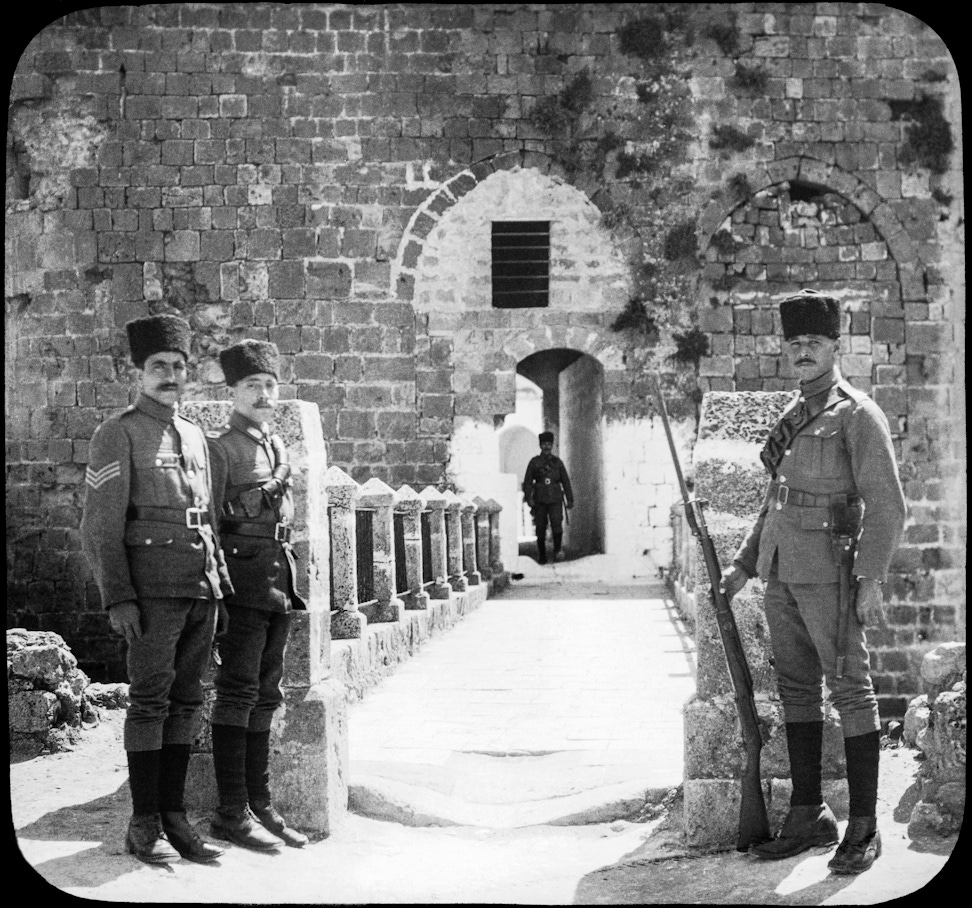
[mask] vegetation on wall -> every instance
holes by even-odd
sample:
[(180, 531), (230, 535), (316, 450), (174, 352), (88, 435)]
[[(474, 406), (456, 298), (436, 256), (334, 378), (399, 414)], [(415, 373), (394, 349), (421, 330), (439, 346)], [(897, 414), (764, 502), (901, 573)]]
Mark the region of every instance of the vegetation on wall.
[(709, 141), (709, 147), (715, 150), (726, 150), (734, 152), (744, 151), (750, 148), (755, 144), (755, 140), (743, 131), (730, 124), (717, 124), (713, 129), (712, 136)]
[(954, 147), (954, 142), (949, 124), (944, 115), (942, 101), (939, 97), (924, 95), (917, 99), (904, 101), (888, 100), (893, 121), (908, 121), (903, 144), (899, 153), (899, 160), (906, 166), (915, 164), (939, 175), (945, 173), (948, 168), (949, 157)]

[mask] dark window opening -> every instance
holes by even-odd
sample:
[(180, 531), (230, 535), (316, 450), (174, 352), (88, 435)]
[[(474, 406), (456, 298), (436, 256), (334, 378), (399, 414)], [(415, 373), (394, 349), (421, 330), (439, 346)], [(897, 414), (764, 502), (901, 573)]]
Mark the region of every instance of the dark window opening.
[(492, 223), (492, 299), (494, 308), (524, 308), (547, 307), (549, 302), (550, 225), (548, 221), (509, 221)]
[(833, 191), (823, 185), (801, 180), (794, 180), (790, 182), (789, 192), (790, 200), (794, 202), (821, 203), (824, 196)]

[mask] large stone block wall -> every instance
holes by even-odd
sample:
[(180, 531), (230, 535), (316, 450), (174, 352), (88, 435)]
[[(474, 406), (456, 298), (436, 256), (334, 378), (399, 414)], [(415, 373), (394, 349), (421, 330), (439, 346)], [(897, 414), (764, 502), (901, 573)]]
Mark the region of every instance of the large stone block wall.
[[(5, 305), (8, 622), (63, 633), (93, 678), (104, 674), (114, 651), (76, 538), (88, 441), (100, 420), (130, 400), (125, 320), (158, 311), (181, 311), (196, 328), (190, 397), (206, 401), (224, 396), (216, 353), (241, 336), (273, 340), (283, 353), (283, 397), (318, 404), (330, 462), (354, 477), (422, 487), (455, 477), (456, 427), (467, 420), (478, 438), (512, 408), (516, 365), (534, 352), (562, 348), (591, 355), (603, 366), (604, 470), (624, 458), (612, 442), (651, 428), (647, 371), (664, 370), (673, 393), (673, 419), (691, 437), (701, 391), (779, 389), (791, 381), (779, 364), (772, 303), (779, 293), (809, 283), (840, 291), (847, 315), (843, 368), (884, 406), (895, 430), (912, 514), (893, 580), (892, 629), (877, 673), (905, 706), (922, 648), (964, 633), (964, 301), (960, 108), (956, 70), (945, 43), (927, 24), (892, 7), (846, 3), (773, 4), (372, 5), (217, 3), (93, 7), (52, 22), (24, 48), (11, 85), (7, 156)], [(487, 304), (482, 229), (490, 217), (529, 218), (535, 210), (552, 219), (551, 303), (543, 310), (499, 311)], [(656, 562), (666, 558), (670, 494), (649, 479), (635, 519)], [(607, 498), (606, 545), (633, 534), (613, 526)], [(933, 137), (931, 160), (913, 139), (917, 126)]]

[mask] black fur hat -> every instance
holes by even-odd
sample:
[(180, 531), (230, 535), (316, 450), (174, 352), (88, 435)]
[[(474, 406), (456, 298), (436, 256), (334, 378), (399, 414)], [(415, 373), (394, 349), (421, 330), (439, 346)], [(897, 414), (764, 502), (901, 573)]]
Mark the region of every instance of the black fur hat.
[(274, 343), (255, 340), (244, 340), (222, 351), (219, 355), (220, 363), (227, 385), (231, 386), (248, 376), (259, 373), (266, 373), (278, 378), (278, 349)]
[(835, 297), (812, 290), (805, 289), (781, 302), (780, 309), (784, 339), (789, 340), (800, 335), (820, 335), (835, 340), (840, 338), (840, 305)]
[(164, 314), (130, 320), (126, 325), (132, 362), (140, 370), (148, 357), (161, 352), (170, 351), (182, 353), (188, 361), (191, 347), (191, 328), (188, 322), (180, 317), (168, 314)]
[(545, 431), (539, 434), (539, 443), (542, 444), (545, 442), (553, 443), (554, 439), (554, 433), (547, 431)]

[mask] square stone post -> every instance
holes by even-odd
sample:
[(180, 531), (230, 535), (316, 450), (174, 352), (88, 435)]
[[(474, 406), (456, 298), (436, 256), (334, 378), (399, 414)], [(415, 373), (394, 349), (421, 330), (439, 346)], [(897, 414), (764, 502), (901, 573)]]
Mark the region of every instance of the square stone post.
[(484, 581), (489, 582), (492, 578), (493, 574), (490, 563), (490, 525), (489, 516), (486, 505), (486, 500), (479, 496), (475, 496), (473, 501), (477, 509), (475, 514), (477, 565), (481, 576)]
[(404, 605), (397, 595), (396, 584), (393, 508), (398, 498), (393, 489), (377, 478), (371, 478), (361, 487), (357, 507), (373, 510), (372, 529), (372, 554), (374, 570), (374, 595), (377, 602), (367, 606), (359, 605), (358, 610), (365, 614), (369, 622), (398, 622), (400, 610)]
[(452, 588), (448, 582), (447, 547), (445, 519), (446, 498), (432, 486), (428, 486), (419, 494), (430, 517), (430, 553), (434, 580), (429, 590), (430, 598), (435, 599), (447, 599), (451, 597)]
[(360, 638), (368, 619), (358, 611), (355, 515), (355, 508), (360, 495), (360, 486), (349, 475), (339, 468), (331, 466), (325, 474), (325, 483), (329, 504), (328, 511), (331, 545), (331, 634), (334, 639), (347, 639)]
[(403, 515), (404, 540), (407, 592), (405, 598), (405, 609), (427, 609), (430, 598), (423, 585), (423, 560), (421, 522), (421, 513), (425, 506), (423, 499), (409, 485), (402, 485), (398, 491), (394, 512)]
[[(318, 406), (306, 401), (281, 401), (273, 417), (272, 430), (281, 437), (289, 453), (295, 510), (291, 536), (297, 556), (297, 590), (307, 604), (307, 610), (294, 610), (285, 656), (282, 683), (284, 704), (275, 712), (271, 728), (270, 773), (275, 802), (295, 827), (327, 836), (346, 814), (348, 797), (348, 736), (346, 700), (343, 686), (330, 676), (330, 553), (325, 475), (326, 451)], [(187, 777), (186, 802), (189, 810), (210, 813), (217, 805), (207, 707)], [(231, 411), (230, 402), (188, 402), (180, 405), (180, 412), (209, 431), (224, 425)], [(208, 695), (208, 708), (213, 704), (212, 690)]]
[(475, 515), (477, 508), (470, 498), (460, 497), (462, 530), (463, 566), (465, 575), (469, 586), (481, 585), (482, 579), (477, 567), (476, 550), (476, 536)]
[(493, 499), (488, 499), (485, 504), (485, 509), (488, 515), (489, 523), (489, 563), (493, 576), (504, 574), (504, 566), (501, 559), (501, 543), (499, 515), (503, 508), (500, 504)]
[(458, 496), (448, 489), (443, 495), (446, 502), (445, 511), (448, 577), (450, 585), (455, 592), (465, 592), (469, 587), (463, 572), (463, 551), (461, 517), (462, 504)]

